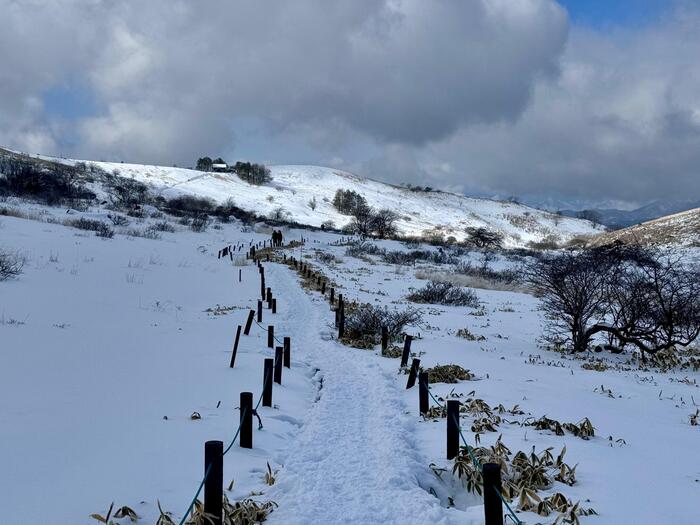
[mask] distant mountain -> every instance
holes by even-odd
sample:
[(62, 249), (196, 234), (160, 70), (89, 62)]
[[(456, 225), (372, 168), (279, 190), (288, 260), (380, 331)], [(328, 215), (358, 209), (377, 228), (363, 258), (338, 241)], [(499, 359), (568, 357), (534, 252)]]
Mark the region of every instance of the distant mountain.
[[(603, 229), (587, 221), (565, 217), (516, 203), (474, 198), (441, 191), (419, 191), (383, 183), (331, 168), (315, 166), (270, 166), (272, 181), (263, 185), (251, 185), (232, 173), (208, 172), (172, 167), (74, 160), (23, 154), (23, 158), (39, 163), (58, 163), (70, 166), (82, 161), (107, 173), (138, 180), (148, 185), (153, 192), (166, 198), (172, 198), (183, 194), (209, 198), (218, 203), (230, 201), (236, 206), (259, 217), (272, 217), (315, 227), (332, 223), (334, 227), (341, 228), (349, 224), (353, 218), (340, 212), (331, 204), (338, 189), (351, 189), (362, 195), (371, 207), (391, 209), (398, 214), (397, 227), (400, 234), (419, 237), (434, 230), (462, 241), (466, 236), (465, 229), (469, 227), (482, 227), (502, 233), (505, 247), (524, 247), (533, 242), (546, 242), (564, 243), (575, 236), (599, 234)], [(108, 198), (103, 187), (90, 187), (96, 194)], [(5, 149), (5, 155), (21, 155)]]
[(700, 200), (695, 200), (691, 201), (656, 201), (633, 210), (607, 209), (597, 209), (575, 210), (567, 209), (559, 211), (564, 215), (570, 217), (583, 217), (596, 220), (601, 224), (615, 229), (622, 228), (638, 224), (658, 218), (678, 213), (700, 207)]

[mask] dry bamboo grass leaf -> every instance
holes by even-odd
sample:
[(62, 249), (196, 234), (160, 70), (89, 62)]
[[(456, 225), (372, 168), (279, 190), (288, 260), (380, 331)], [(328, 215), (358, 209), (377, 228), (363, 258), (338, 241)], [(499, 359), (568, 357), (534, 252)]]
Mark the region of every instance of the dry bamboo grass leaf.
[(429, 375), (429, 383), (456, 383), (463, 380), (471, 380), (474, 376), (470, 371), (454, 364), (450, 364), (448, 365), (437, 365), (426, 370)]
[(110, 522), (110, 519), (112, 511), (114, 506), (114, 502), (112, 502), (105, 516), (104, 517), (101, 515), (96, 513), (92, 513), (90, 517), (102, 523), (109, 524), (114, 522)]
[(118, 509), (114, 516), (116, 518), (128, 518), (132, 522), (137, 522), (139, 518), (134, 510), (127, 506), (123, 506), (119, 509)]

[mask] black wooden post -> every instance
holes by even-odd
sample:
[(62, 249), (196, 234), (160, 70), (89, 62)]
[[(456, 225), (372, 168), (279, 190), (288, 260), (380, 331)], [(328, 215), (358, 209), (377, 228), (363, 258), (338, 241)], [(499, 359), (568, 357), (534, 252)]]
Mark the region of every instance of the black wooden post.
[(326, 281), (324, 280), (321, 285), (321, 294), (324, 295), (325, 295), (326, 291)]
[(382, 326), (381, 329), (381, 346), (382, 352), (386, 351), (388, 347), (388, 329), (386, 326)]
[(266, 299), (266, 292), (264, 275), (261, 279), (261, 299), (264, 300)]
[(271, 308), (272, 312), (272, 314), (276, 314), (277, 308), (277, 300), (276, 298), (272, 298)]
[(335, 295), (335, 291), (334, 287), (331, 287), (330, 292), (330, 302), (332, 306), (334, 303)]
[(272, 297), (271, 287), (267, 287), (266, 292), (266, 300), (268, 304), (268, 309), (271, 309)]
[(240, 438), (239, 443), (241, 448), (252, 448), (253, 424), (253, 393), (249, 392), (240, 392)]
[(428, 372), (421, 372), (419, 375), (419, 414), (426, 414), (429, 410), (429, 376)]
[(274, 326), (272, 325), (268, 325), (268, 335), (267, 344), (268, 348), (273, 348), (274, 346)]
[(459, 433), (460, 401), (456, 400), (447, 400), (447, 460), (452, 459), (458, 455), (459, 451)]
[(249, 335), (250, 329), (251, 328), (255, 313), (255, 311), (251, 309), (249, 312), (244, 331), (244, 335)]
[(280, 384), (281, 384), (282, 380), (283, 355), (283, 347), (279, 346), (275, 348), (274, 373), (274, 382)]
[(420, 364), (420, 359), (414, 358), (412, 361), (412, 363), (407, 382), (406, 389), (412, 388), (415, 384)]
[(263, 406), (268, 407), (272, 407), (272, 390), (273, 376), (274, 360), (271, 358), (266, 358), (264, 361), (263, 395), (262, 402)]
[(284, 365), (285, 367), (290, 368), (291, 354), (291, 348), (290, 350), (291, 343), (291, 338), (287, 336), (283, 338)]
[(339, 305), (339, 310), (338, 333), (338, 338), (341, 339), (344, 337), (345, 325), (345, 320), (344, 303), (341, 301)]
[(205, 444), (205, 471), (206, 477), (204, 489), (204, 512), (211, 516), (211, 521), (213, 525), (222, 525), (223, 503), (223, 441), (207, 441)]
[(504, 525), (503, 512), (503, 506), (502, 501), (498, 494), (502, 491), (501, 482), (501, 465), (494, 463), (487, 463), (483, 465), (483, 492), (485, 516), (485, 525)]
[(230, 363), (230, 368), (234, 368), (237, 351), (238, 346), (241, 332), (241, 325), (238, 325), (237, 327), (235, 339), (232, 353)]
[(258, 300), (257, 305), (257, 321), (258, 323), (262, 322), (262, 301), (260, 300)]
[(401, 367), (407, 366), (410, 353), (411, 345), (413, 336), (407, 334), (405, 337), (403, 350), (401, 360)]

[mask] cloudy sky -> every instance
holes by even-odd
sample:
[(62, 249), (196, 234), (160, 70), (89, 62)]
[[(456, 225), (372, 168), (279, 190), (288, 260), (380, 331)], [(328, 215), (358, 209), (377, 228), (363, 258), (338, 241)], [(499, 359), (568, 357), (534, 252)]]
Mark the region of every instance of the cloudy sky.
[(26, 151), (84, 158), (189, 166), (204, 154), (272, 163), (300, 163), (330, 165), (386, 181), (413, 183), (476, 194), (640, 203), (655, 199), (700, 199), (700, 0), (346, 0), (266, 0), (148, 0), (0, 0), (0, 144)]

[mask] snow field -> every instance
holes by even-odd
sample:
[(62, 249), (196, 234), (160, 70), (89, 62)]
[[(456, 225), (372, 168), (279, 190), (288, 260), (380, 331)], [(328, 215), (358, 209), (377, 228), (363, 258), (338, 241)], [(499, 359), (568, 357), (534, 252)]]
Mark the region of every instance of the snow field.
[[(254, 325), (249, 338), (242, 335), (235, 369), (228, 368), (235, 330), (259, 299), (259, 274), (254, 265), (242, 266), (243, 282), (238, 284), (238, 267), (215, 256), (224, 245), (269, 239), (267, 230), (243, 231), (237, 222), (198, 235), (181, 228), (157, 241), (118, 235), (109, 240), (57, 224), (1, 217), (0, 245), (23, 252), (29, 261), (19, 280), (0, 282), (0, 500), (3, 525), (50, 522), (59, 525), (95, 523), (88, 514), (105, 511), (111, 501), (134, 508), (146, 524), (157, 519), (156, 499), (179, 519), (203, 475), (203, 442), (215, 438), (227, 444), (238, 426), (239, 391), (252, 391), (256, 402), (262, 387), (262, 359), (274, 356), (266, 346), (266, 333)], [(452, 462), (445, 459), (445, 420), (425, 421), (418, 415), (418, 388), (405, 390), (406, 376), (398, 373), (399, 361), (337, 344), (329, 305), (315, 292), (302, 291), (293, 272), (281, 265), (266, 264), (266, 280), (279, 304), (274, 321), (276, 337), (292, 337), (292, 369), (283, 371), (283, 385), (273, 385), (273, 408), (260, 408), (264, 430), (254, 430), (252, 451), (233, 446), (224, 463), (224, 482), (235, 481), (229, 500), (240, 499), (256, 492), (280, 505), (270, 516), (270, 523), (482, 523), (481, 501), (449, 478)], [(435, 396), (474, 391), (491, 406), (520, 404), (526, 415), (507, 417), (496, 433), (481, 433), (481, 445), (491, 445), (500, 433), (511, 452), (567, 447), (567, 463), (578, 464), (576, 486), (557, 484), (552, 489), (597, 510), (599, 517), (581, 517), (581, 523), (691, 523), (700, 475), (700, 461), (694, 453), (698, 429), (687, 422), (697, 397), (697, 372), (582, 370), (583, 361), (543, 350), (536, 345), (543, 323), (535, 298), (523, 293), (477, 289), (483, 310), (422, 304), (424, 323), (410, 329), (422, 366), (457, 363), (476, 374), (473, 381), (430, 385)], [(410, 290), (424, 285), (414, 274), (451, 268), (418, 263), (415, 267), (386, 265), (373, 256), (363, 260), (345, 255), (345, 248), (331, 245), (339, 236), (320, 232), (303, 232), (308, 244), (287, 253), (307, 259), (325, 273), (348, 299), (403, 309)], [(587, 442), (571, 435), (559, 436), (517, 424), (530, 415), (575, 423), (588, 416), (596, 428), (596, 436)], [(268, 460), (276, 473), (277, 483), (269, 488), (262, 480)], [(551, 523), (556, 518), (518, 513), (526, 523)], [(460, 327), (486, 339), (472, 342), (455, 336)], [(334, 254), (337, 262), (318, 261), (315, 250)], [(448, 469), (441, 480), (428, 468), (431, 463)], [(474, 440), (469, 418), (463, 417), (466, 440)], [(223, 316), (205, 312), (218, 305), (230, 310)], [(400, 242), (379, 242), (388, 249), (405, 249)], [(285, 230), (285, 241), (300, 237), (300, 231)], [(463, 257), (480, 265), (478, 252)], [(502, 268), (511, 263), (500, 258), (491, 265)], [(273, 317), (265, 309), (263, 327)], [(47, 213), (61, 217), (62, 210), (48, 209)], [(101, 210), (86, 215), (104, 219)], [(188, 419), (197, 410), (202, 420)]]
[[(118, 237), (102, 240), (91, 233), (40, 222), (2, 218), (1, 243), (27, 255), (28, 263), (20, 279), (0, 284), (0, 427), (2, 431), (0, 494), (3, 524), (47, 523), (64, 524), (94, 523), (89, 513), (105, 512), (111, 501), (134, 508), (147, 524), (157, 519), (156, 499), (179, 519), (203, 474), (203, 443), (211, 438), (229, 442), (238, 425), (239, 391), (253, 391), (256, 401), (262, 387), (263, 358), (270, 356), (265, 333), (254, 326), (250, 337), (241, 337), (235, 370), (228, 368), (236, 325), (244, 322), (248, 308), (255, 308), (259, 291), (258, 270), (252, 265), (242, 267), (243, 282), (238, 284), (238, 268), (216, 259), (217, 250), (235, 234), (243, 241), (268, 237), (237, 230), (167, 234), (159, 241)], [(315, 396), (314, 372), (296, 351), (296, 335), (277, 325), (278, 336), (292, 336), (292, 370), (284, 370), (283, 385), (273, 388), (273, 408), (260, 408), (264, 429), (254, 432), (254, 450), (242, 450), (235, 444), (224, 464), (225, 483), (236, 480), (229, 499), (238, 499), (265, 488), (263, 477), (267, 461), (276, 469), (288, 440), (298, 432), (302, 418)], [(204, 311), (217, 305), (235, 307), (226, 315), (214, 316)], [(278, 318), (293, 307), (283, 296), (278, 296)], [(194, 411), (202, 415), (201, 421), (189, 420)], [(270, 314), (265, 310), (263, 321), (270, 322)]]

